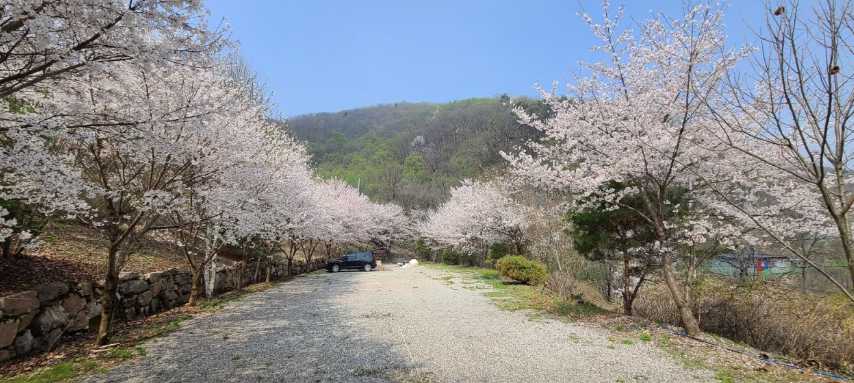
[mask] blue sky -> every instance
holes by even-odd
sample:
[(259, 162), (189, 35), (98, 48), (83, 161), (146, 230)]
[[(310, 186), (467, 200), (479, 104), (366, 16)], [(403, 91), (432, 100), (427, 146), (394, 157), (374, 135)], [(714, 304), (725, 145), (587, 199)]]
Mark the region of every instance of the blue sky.
[[(491, 96), (502, 94), (535, 96), (534, 83), (549, 85), (554, 81), (566, 82), (577, 70), (577, 62), (591, 58), (590, 48), (594, 42), (587, 28), (576, 13), (583, 9), (595, 16), (600, 15), (600, 2), (584, 0), (471, 0), (407, 1), (366, 0), (356, 1), (258, 0), (207, 0), (212, 24), (228, 23), (232, 37), (240, 42), (242, 54), (272, 94), (279, 113), (285, 116), (341, 110), (370, 105), (403, 101), (422, 101), (441, 102), (472, 97)], [(729, 4), (726, 21), (728, 30), (734, 44), (751, 38), (765, 11), (764, 2), (756, 0), (735, 0)], [(681, 14), (683, 0), (641, 1), (624, 1), (629, 20), (642, 21), (655, 10), (674, 16)]]

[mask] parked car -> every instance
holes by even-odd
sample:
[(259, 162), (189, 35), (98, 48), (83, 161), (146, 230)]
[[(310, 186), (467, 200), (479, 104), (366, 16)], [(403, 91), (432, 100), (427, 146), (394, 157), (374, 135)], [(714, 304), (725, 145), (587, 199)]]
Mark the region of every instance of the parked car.
[(358, 252), (347, 254), (342, 257), (328, 262), (326, 268), (328, 272), (337, 272), (346, 269), (354, 269), (366, 271), (370, 271), (377, 267), (376, 258), (372, 252)]

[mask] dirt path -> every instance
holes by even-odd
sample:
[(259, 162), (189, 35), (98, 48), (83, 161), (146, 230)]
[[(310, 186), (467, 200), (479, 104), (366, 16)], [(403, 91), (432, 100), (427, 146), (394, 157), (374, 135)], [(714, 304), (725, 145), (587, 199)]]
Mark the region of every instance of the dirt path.
[(674, 382), (712, 381), (707, 371), (684, 369), (653, 346), (643, 343), (628, 345), (610, 343), (607, 330), (549, 320), (531, 320), (523, 313), (502, 311), (479, 292), (447, 286), (438, 279), (441, 272), (421, 267), (395, 271), (375, 272), (313, 273), (267, 291), (249, 296), (213, 315), (191, 320), (179, 331), (146, 344), (147, 355), (89, 380), (93, 382), (489, 382)]

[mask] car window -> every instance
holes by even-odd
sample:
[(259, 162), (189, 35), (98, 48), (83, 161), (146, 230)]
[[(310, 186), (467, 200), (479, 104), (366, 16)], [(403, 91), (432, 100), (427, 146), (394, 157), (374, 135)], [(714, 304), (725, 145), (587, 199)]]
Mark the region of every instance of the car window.
[(372, 261), (372, 253), (370, 252), (361, 252), (357, 253), (353, 253), (343, 256), (342, 259), (344, 261), (357, 261), (362, 262), (360, 261), (368, 262)]

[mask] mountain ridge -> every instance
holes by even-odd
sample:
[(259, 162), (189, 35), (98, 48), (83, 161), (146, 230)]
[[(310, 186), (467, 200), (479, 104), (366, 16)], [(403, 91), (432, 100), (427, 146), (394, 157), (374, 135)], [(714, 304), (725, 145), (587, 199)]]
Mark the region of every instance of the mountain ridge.
[(444, 200), (449, 189), (465, 178), (475, 178), (493, 171), (499, 171), (505, 164), (498, 151), (511, 149), (527, 140), (537, 136), (535, 129), (520, 125), (512, 108), (521, 107), (536, 114), (545, 113), (542, 103), (526, 98), (503, 95), (489, 98), (472, 98), (444, 103), (408, 102), (375, 105), (336, 112), (322, 112), (296, 116), (287, 120), (288, 127), (297, 139), (306, 142), (320, 177), (337, 177), (361, 189), (372, 199), (382, 202), (396, 202), (408, 209), (421, 209), (434, 207)]

